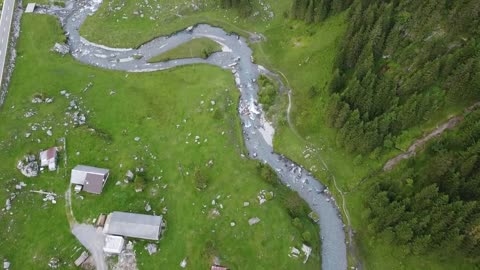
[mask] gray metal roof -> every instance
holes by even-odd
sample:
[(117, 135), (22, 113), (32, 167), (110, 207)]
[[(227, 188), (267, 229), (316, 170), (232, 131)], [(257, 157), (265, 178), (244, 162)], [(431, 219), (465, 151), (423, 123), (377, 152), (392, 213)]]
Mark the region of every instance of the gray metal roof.
[(103, 231), (105, 234), (125, 236), (128, 237), (152, 240), (158, 240), (161, 232), (162, 216), (156, 216), (123, 212), (113, 212), (108, 215)]
[(86, 180), (87, 174), (95, 174), (104, 176), (108, 174), (110, 170), (106, 169), (93, 167), (89, 166), (81, 165), (77, 165), (76, 167), (72, 169), (71, 176), (71, 183), (74, 184), (84, 185)]
[(104, 184), (105, 184), (104, 177), (103, 175), (102, 175), (87, 173), (85, 184), (83, 190), (87, 192), (98, 194), (102, 192)]

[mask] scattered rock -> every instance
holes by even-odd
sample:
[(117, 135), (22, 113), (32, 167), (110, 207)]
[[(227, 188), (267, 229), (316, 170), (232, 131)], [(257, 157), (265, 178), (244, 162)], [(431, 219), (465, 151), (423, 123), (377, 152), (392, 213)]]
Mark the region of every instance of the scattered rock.
[(19, 169), (22, 174), (27, 177), (36, 177), (38, 174), (39, 170), (39, 166), (37, 162), (33, 160), (31, 162), (30, 159), (26, 159), (26, 161), (20, 160), (17, 164), (17, 169)]
[(298, 248), (292, 247), (291, 246), (290, 252), (288, 256), (292, 258), (292, 257), (294, 258), (298, 258), (300, 254), (300, 250), (296, 249)]
[(260, 205), (261, 205), (267, 201), (273, 199), (274, 195), (275, 194), (271, 191), (261, 190), (257, 196), (257, 198), (259, 201)]
[(11, 264), (9, 261), (5, 260), (4, 259), (3, 265), (3, 269), (9, 269)]
[(25, 119), (26, 118), (29, 118), (35, 115), (36, 113), (34, 111), (30, 110), (28, 111), (24, 114)]
[(231, 222), (230, 225), (232, 227), (233, 227), (237, 224), (235, 222)]
[(139, 142), (141, 138), (140, 137), (136, 137), (133, 139), (137, 142)]
[(305, 258), (303, 262), (305, 264), (309, 258), (310, 254), (311, 256), (312, 248), (304, 244), (302, 246), (302, 251), (304, 252), (305, 256)]
[(44, 103), (43, 102), (43, 100), (39, 97), (34, 97), (31, 102), (34, 104)]
[(260, 222), (261, 221), (260, 218), (256, 217), (252, 218), (251, 217), (248, 221), (249, 225), (251, 226), (256, 224)]
[(146, 203), (145, 207), (145, 211), (147, 211), (147, 212), (151, 211), (152, 208), (151, 207), (149, 203)]
[(56, 52), (62, 55), (64, 55), (68, 54), (70, 50), (69, 49), (68, 45), (65, 44), (55, 43), (54, 47), (50, 50)]
[(52, 130), (48, 129), (50, 130), (46, 130), (48, 131), (46, 132), (48, 136), (52, 136), (53, 134)]
[(134, 176), (133, 172), (129, 170), (128, 170), (126, 174), (126, 182), (131, 181), (133, 180)]
[(186, 262), (187, 258), (185, 258), (181, 261), (180, 265), (182, 268), (186, 268), (187, 264), (187, 260)]
[(11, 200), (9, 199), (7, 199), (5, 205), (6, 212), (7, 210), (8, 212), (11, 208)]
[(58, 258), (53, 258), (49, 261), (48, 265), (50, 268), (55, 269), (59, 268), (60, 264), (59, 266), (59, 262), (60, 262)]
[(153, 244), (154, 243), (150, 243), (146, 246), (145, 247), (145, 248), (149, 254), (150, 255), (152, 255), (156, 253), (157, 251), (157, 245)]
[(250, 203), (248, 202), (244, 202), (243, 205), (244, 207), (248, 207)]

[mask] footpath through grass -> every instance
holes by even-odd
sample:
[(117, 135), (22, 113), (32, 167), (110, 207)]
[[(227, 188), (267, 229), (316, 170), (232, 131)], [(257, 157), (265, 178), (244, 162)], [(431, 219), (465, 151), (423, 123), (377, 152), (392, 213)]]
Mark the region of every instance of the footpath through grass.
[[(18, 45), (18, 59), (7, 100), (0, 110), (0, 200), (5, 201), (12, 191), (16, 193), (11, 210), (0, 213), (1, 232), (0, 259), (8, 259), (12, 264), (12, 269), (47, 269), (50, 258), (59, 258), (62, 268), (73, 268), (73, 262), (81, 251), (81, 246), (69, 232), (65, 211), (63, 194), (68, 186), (70, 169), (79, 163), (108, 168), (112, 171), (102, 195), (96, 196), (83, 193), (72, 197), (74, 214), (80, 222), (90, 222), (100, 214), (115, 210), (144, 213), (147, 202), (152, 208), (151, 213), (159, 214), (166, 210), (167, 229), (159, 244), (159, 252), (150, 257), (145, 250), (143, 241), (134, 241), (139, 269), (176, 269), (184, 257), (194, 269), (208, 269), (216, 255), (230, 269), (316, 269), (320, 268), (318, 226), (308, 222), (293, 226), (292, 220), (277, 196), (260, 206), (257, 196), (261, 190), (273, 190), (272, 186), (263, 181), (256, 168), (256, 163), (240, 157), (243, 151), (240, 125), (237, 114), (238, 93), (230, 73), (214, 67), (198, 65), (147, 74), (114, 72), (80, 64), (69, 56), (62, 57), (50, 51), (53, 44), (64, 38), (56, 19), (45, 15), (26, 14), (22, 19), (22, 33)], [(44, 172), (37, 178), (27, 179), (15, 169), (16, 162), (27, 153), (37, 153), (40, 149), (63, 144), (57, 140), (66, 136), (67, 150), (61, 153), (59, 172)], [(316, 248), (307, 264), (287, 256), (291, 246), (300, 247), (306, 230), (313, 236), (311, 241)], [(123, 184), (125, 172), (137, 168), (145, 168), (146, 187), (143, 192), (135, 193), (133, 184)], [(69, 115), (72, 99), (87, 118), (87, 125), (74, 128)], [(43, 195), (28, 192), (29, 189), (55, 192), (60, 195), (56, 205), (43, 201)], [(207, 188), (203, 191), (197, 190), (194, 174), (197, 169), (207, 178)], [(54, 98), (53, 104), (32, 104), (31, 99), (37, 95)], [(15, 184), (23, 180), (28, 187), (15, 192)], [(247, 220), (253, 217), (261, 218), (260, 223), (250, 227)], [(69, 99), (61, 95), (60, 90), (66, 90), (70, 94)], [(35, 115), (25, 118), (27, 111), (32, 111)], [(46, 131), (51, 127), (53, 136), (48, 136)], [(67, 168), (62, 164), (68, 156)]]
[(207, 38), (197, 38), (183, 44), (160, 55), (154, 57), (148, 60), (149, 63), (162, 62), (176, 59), (191, 58), (201, 58), (206, 59), (212, 54), (216, 52), (220, 52), (222, 48), (219, 44), (212, 40)]

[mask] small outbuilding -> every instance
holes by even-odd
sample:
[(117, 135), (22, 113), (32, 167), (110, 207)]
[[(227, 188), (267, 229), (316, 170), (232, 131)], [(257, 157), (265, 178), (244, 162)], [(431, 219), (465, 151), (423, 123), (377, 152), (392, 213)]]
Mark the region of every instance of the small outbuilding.
[(72, 170), (71, 175), (71, 184), (75, 184), (75, 191), (79, 191), (83, 189), (85, 191), (90, 193), (99, 194), (103, 191), (103, 188), (108, 178), (109, 174), (109, 170), (107, 169), (93, 167), (89, 166), (82, 165), (78, 165)]
[(114, 254), (120, 254), (122, 251), (124, 247), (125, 241), (123, 237), (119, 236), (110, 235), (106, 235), (105, 242), (105, 246), (104, 244), (103, 250), (105, 253)]
[(36, 6), (36, 3), (28, 3), (26, 9), (25, 8), (25, 13), (33, 13)]
[(44, 151), (40, 152), (40, 166), (43, 167), (47, 167), (48, 165), (48, 169), (51, 171), (55, 171), (57, 167), (57, 163), (58, 153), (57, 147), (52, 147)]
[(108, 235), (114, 235), (135, 238), (150, 240), (159, 240), (161, 233), (162, 228), (163, 220), (162, 216), (156, 216), (132, 213), (122, 212), (113, 212), (108, 215), (104, 227), (103, 232)]

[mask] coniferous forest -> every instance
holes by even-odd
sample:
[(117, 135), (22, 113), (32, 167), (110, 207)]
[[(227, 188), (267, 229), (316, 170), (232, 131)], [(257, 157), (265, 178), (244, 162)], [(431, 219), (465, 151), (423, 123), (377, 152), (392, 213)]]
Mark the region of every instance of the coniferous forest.
[(233, 8), (237, 9), (242, 16), (249, 16), (252, 11), (252, 5), (251, 0), (220, 0), (220, 4), (222, 8)]
[(382, 235), (393, 243), (400, 245), (408, 252), (415, 254), (422, 254), (430, 250), (441, 250), (446, 253), (461, 251), (467, 256), (480, 256), (480, 250), (480, 110), (467, 115), (463, 123), (455, 130), (429, 144), (423, 154), (405, 164), (388, 174), (382, 174), (372, 180), (374, 184), (369, 191), (367, 205), (369, 212), (369, 230)]
[[(348, 26), (345, 36), (340, 40), (332, 79), (328, 87), (329, 100), (326, 112), (326, 124), (336, 130), (336, 144), (349, 152), (367, 155), (385, 148), (392, 148), (396, 137), (404, 130), (420, 125), (446, 107), (458, 105), (466, 107), (480, 100), (480, 1), (474, 0), (457, 1), (443, 0), (410, 1), (406, 0), (375, 0), (337, 1), (293, 0), (291, 17), (311, 23), (320, 22), (344, 9), (348, 9)], [(369, 180), (373, 184), (368, 190), (366, 205), (370, 232), (381, 236), (393, 244), (401, 246), (406, 253), (422, 254), (430, 250), (441, 250), (446, 253), (459, 251), (469, 257), (479, 257), (480, 250), (480, 111), (470, 113), (459, 127), (429, 144), (424, 152), (390, 173), (381, 173)]]

